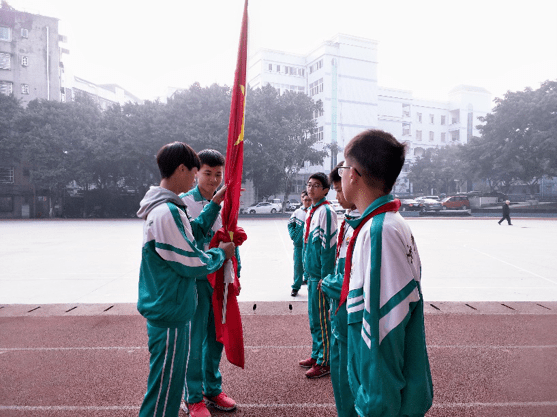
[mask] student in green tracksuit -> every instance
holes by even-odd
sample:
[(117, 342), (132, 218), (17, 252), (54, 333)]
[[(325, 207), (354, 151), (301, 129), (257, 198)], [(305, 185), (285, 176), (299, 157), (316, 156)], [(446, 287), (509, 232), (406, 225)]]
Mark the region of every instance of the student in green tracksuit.
[(348, 225), (347, 220), (358, 218), (359, 214), (355, 206), (347, 202), (342, 192), (341, 178), (338, 171), (343, 164), (341, 161), (329, 175), (329, 179), (336, 193), (336, 198), (341, 206), (348, 211), (340, 227), (337, 242), (335, 273), (324, 278), (320, 283), (319, 287), (331, 301), (331, 329), (333, 337), (331, 338), (330, 357), (331, 378), (337, 411), (339, 417), (357, 417), (354, 405), (354, 398), (350, 388), (347, 371), (348, 358), (347, 351), (347, 335), (348, 325), (347, 320), (346, 303), (339, 307), (339, 303), (345, 270), (345, 259), (348, 244), (354, 230)]
[(398, 212), (400, 204), (390, 193), (405, 161), (405, 146), (388, 133), (380, 130), (368, 130), (354, 137), (344, 149), (345, 163), (340, 169), (343, 194), (347, 201), (355, 205), (361, 214), (360, 218), (347, 221), (354, 230), (346, 255), (345, 273), (340, 304), (345, 302), (348, 315), (348, 377), (358, 416), (375, 416), (424, 416), (432, 405), (433, 389), (426, 344), (421, 285), (421, 263), (415, 240), (409, 226)]
[(305, 272), (308, 277), (308, 311), (309, 321), (312, 338), (312, 353), (310, 358), (298, 362), (301, 367), (310, 368), (306, 373), (307, 378), (318, 378), (330, 374), (329, 362), (331, 335), (329, 313), (329, 301), (323, 292), (318, 289), (318, 282), (328, 275), (334, 273), (337, 233), (337, 215), (326, 199), (330, 186), (327, 176), (323, 173), (316, 173), (310, 176), (307, 185), (307, 192), (312, 201), (312, 205), (307, 215), (304, 231), (303, 263)]
[[(213, 289), (206, 275), (199, 275), (196, 280), (196, 284), (198, 299), (197, 309), (191, 321), (191, 350), (186, 372), (186, 378), (181, 409), (193, 417), (203, 417), (210, 416), (206, 403), (220, 410), (229, 411), (236, 409), (236, 402), (222, 391), (222, 377), (219, 368), (224, 345), (216, 340), (216, 333), (212, 302)], [(211, 199), (223, 180), (225, 160), (224, 156), (215, 150), (208, 149), (198, 152), (201, 166), (196, 176), (197, 186), (186, 193), (180, 195), (190, 214), (194, 218), (198, 218), (206, 207), (211, 205)], [(199, 250), (207, 251), (211, 240), (216, 232), (222, 227), (222, 220), (220, 214), (209, 229), (206, 235), (195, 241)], [(238, 261), (238, 276), (242, 267)], [(239, 262), (238, 247), (235, 254)]]
[(196, 277), (214, 272), (222, 266), (223, 262), (234, 255), (234, 244), (222, 242), (218, 247), (204, 252), (196, 247), (195, 236), (206, 235), (208, 225), (212, 224), (219, 213), (225, 190), (218, 192), (197, 221), (192, 221), (183, 202), (177, 195), (190, 189), (200, 164), (199, 159), (193, 149), (184, 143), (175, 142), (161, 147), (156, 158), (162, 179), (159, 186), (150, 188), (141, 202), (137, 216), (145, 220), (137, 308), (141, 315), (146, 318), (150, 359), (150, 368), (145, 396), (139, 412), (140, 417), (178, 417), (181, 396), (184, 385), (186, 364), (189, 350), (189, 323), (196, 309), (197, 299), (195, 284)]
[(302, 205), (294, 211), (289, 220), (288, 225), (288, 230), (291, 240), (293, 241), (294, 249), (293, 259), (294, 263), (294, 282), (292, 286), (291, 296), (297, 296), (299, 290), (304, 283), (304, 275), (302, 255), (303, 243), (303, 231), (308, 208), (311, 204), (311, 200), (308, 195), (306, 190), (301, 193)]

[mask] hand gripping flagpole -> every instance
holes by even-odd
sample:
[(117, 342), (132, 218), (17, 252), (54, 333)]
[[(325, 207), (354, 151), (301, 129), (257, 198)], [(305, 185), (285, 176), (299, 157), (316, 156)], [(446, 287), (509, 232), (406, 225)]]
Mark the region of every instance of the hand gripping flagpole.
[[(237, 226), (243, 165), (244, 125), (245, 117), (248, 19), (248, 0), (245, 0), (234, 85), (232, 91), (225, 170), (225, 183), (227, 187), (222, 211), (223, 227), (216, 233), (211, 242), (211, 247), (218, 247), (219, 242), (232, 242), (239, 247), (247, 237), (243, 229)], [(215, 328), (218, 342), (223, 343), (228, 360), (239, 367), (244, 367), (244, 357), (243, 334), (238, 303), (236, 298), (239, 290), (239, 281), (237, 277), (238, 263), (237, 257), (231, 257), (215, 274), (210, 274), (208, 278), (214, 289), (213, 294), (213, 308), (215, 319)]]

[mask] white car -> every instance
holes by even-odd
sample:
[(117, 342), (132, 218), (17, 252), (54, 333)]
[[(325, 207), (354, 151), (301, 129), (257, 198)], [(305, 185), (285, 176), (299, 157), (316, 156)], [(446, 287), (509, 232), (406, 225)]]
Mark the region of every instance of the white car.
[(330, 203), (334, 211), (338, 214), (343, 214), (347, 211), (338, 203), (338, 200), (330, 200)]
[(265, 214), (272, 213), (272, 214), (276, 213), (281, 210), (281, 205), (279, 204), (268, 202), (261, 202), (254, 205), (245, 209), (244, 212), (250, 214)]

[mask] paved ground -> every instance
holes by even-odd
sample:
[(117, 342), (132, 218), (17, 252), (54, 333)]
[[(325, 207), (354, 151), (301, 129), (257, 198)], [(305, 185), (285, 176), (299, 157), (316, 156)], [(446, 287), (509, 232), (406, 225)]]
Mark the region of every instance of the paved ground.
[[(148, 369), (147, 339), (144, 320), (135, 311), (141, 230), (141, 221), (1, 221), (0, 229), (0, 417), (39, 416), (56, 417), (77, 416), (136, 416), (145, 388)], [(557, 220), (514, 219), (515, 227), (500, 226), (492, 219), (418, 219), (410, 219), (424, 265), (423, 284), (426, 303), (426, 329), (435, 390), (435, 403), (427, 416), (557, 416), (557, 261), (553, 252), (557, 245)], [(213, 412), (213, 416), (336, 416), (330, 379), (307, 380), (296, 362), (311, 352), (304, 288), (297, 299), (290, 298), (291, 247), (286, 230), (286, 219), (241, 220), (249, 238), (242, 250), (244, 266), (241, 301), (246, 347), (246, 370), (241, 370), (222, 360), (225, 391), (239, 402), (239, 410), (233, 414)]]
[[(0, 303), (9, 304), (135, 302), (137, 298), (137, 283), (141, 252), (142, 224), (140, 220), (70, 220), (66, 221), (0, 221)], [(514, 218), (514, 226), (498, 225), (494, 219), (481, 219), (473, 218), (455, 219), (409, 218), (416, 239), (423, 264), (423, 290), (425, 299), (437, 301), (557, 301), (557, 262), (554, 251), (557, 246), (557, 220)], [(241, 248), (243, 268), (241, 301), (289, 301), (292, 275), (292, 245), (287, 232), (287, 218), (270, 219), (240, 219), (240, 224), (247, 231), (248, 239)], [(305, 301), (307, 291), (303, 288), (296, 300)]]

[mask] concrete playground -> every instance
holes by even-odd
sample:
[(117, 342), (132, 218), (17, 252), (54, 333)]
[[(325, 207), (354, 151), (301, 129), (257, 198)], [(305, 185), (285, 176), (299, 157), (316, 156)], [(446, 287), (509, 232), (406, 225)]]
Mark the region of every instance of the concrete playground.
[[(136, 220), (94, 221), (0, 221), (0, 416), (15, 416), (137, 416), (146, 384), (149, 357), (144, 319), (135, 310), (142, 229), (142, 222)], [(423, 286), (426, 310), (426, 330), (436, 399), (427, 416), (557, 416), (557, 262), (553, 252), (557, 246), (557, 220), (513, 218), (514, 226), (498, 226), (495, 219), (457, 219), (411, 218), (410, 223), (419, 248), (423, 266)], [(238, 402), (238, 410), (230, 414), (211, 410), (213, 416), (336, 416), (330, 378), (307, 380), (297, 362), (311, 352), (305, 286), (296, 298), (290, 297), (292, 250), (284, 218), (239, 219), (249, 236), (242, 248), (242, 292), (240, 298), (245, 337), (246, 369), (235, 368), (224, 359), (221, 364), (225, 391)]]

